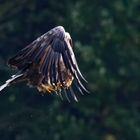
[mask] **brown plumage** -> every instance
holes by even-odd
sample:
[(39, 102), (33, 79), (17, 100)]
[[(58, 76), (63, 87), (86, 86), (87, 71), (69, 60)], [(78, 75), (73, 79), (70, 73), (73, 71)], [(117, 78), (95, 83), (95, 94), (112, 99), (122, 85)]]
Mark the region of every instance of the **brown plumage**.
[(77, 98), (74, 93), (72, 88), (72, 84), (74, 81), (75, 88), (76, 86), (83, 95), (83, 92), (88, 92), (83, 85), (81, 81), (82, 78), (85, 82), (86, 81), (82, 75), (78, 67), (72, 47), (72, 40), (68, 32), (65, 32), (64, 28), (61, 26), (59, 26), (52, 29), (37, 39), (20, 51), (13, 57), (8, 61), (8, 65), (18, 70), (18, 73), (14, 75), (11, 79), (7, 80), (5, 84), (0, 87), (0, 91), (6, 87), (7, 86), (23, 81), (27, 81), (28, 85), (33, 87), (37, 87), (37, 89), (41, 92), (55, 92), (59, 95), (61, 95), (61, 90), (65, 95), (68, 100), (69, 100), (69, 98), (68, 94), (70, 93), (73, 98), (77, 101)]

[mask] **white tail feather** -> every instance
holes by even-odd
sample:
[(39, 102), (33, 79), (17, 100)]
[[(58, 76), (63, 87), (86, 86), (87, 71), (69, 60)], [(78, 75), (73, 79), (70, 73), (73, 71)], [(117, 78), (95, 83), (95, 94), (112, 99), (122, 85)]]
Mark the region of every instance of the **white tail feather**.
[(0, 85), (0, 91), (1, 91), (8, 86), (9, 86), (12, 81), (19, 77), (23, 75), (24, 74), (18, 74), (20, 75), (15, 75), (11, 76), (12, 78), (6, 81), (5, 84), (4, 83), (1, 87)]

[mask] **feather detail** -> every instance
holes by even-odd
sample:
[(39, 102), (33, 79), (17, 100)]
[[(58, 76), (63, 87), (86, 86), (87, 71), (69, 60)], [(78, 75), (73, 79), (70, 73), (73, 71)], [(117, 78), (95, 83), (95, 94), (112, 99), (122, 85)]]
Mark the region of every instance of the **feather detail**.
[(1, 91), (8, 86), (10, 86), (10, 84), (18, 78), (23, 76), (23, 74), (18, 74), (20, 75), (14, 75), (10, 77), (12, 78), (8, 80), (5, 82), (6, 83), (1, 86), (0, 87), (0, 91)]

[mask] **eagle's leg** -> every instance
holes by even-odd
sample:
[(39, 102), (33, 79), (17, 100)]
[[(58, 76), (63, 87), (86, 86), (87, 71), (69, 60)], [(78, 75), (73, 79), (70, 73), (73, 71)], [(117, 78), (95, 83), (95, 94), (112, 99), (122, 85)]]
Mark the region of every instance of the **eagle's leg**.
[(52, 93), (50, 92), (55, 91), (51, 85), (47, 84), (41, 84), (36, 88), (41, 92), (42, 90), (45, 94), (46, 90), (48, 93)]

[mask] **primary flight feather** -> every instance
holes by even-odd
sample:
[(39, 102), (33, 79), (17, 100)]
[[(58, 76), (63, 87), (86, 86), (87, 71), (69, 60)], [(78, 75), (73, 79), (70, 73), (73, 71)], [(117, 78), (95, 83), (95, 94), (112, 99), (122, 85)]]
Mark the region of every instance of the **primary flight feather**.
[(69, 33), (64, 31), (66, 30), (61, 26), (57, 26), (46, 33), (21, 50), (13, 57), (8, 61), (8, 65), (17, 69), (18, 73), (12, 76), (11, 79), (7, 80), (5, 84), (1, 86), (0, 87), (0, 91), (4, 89), (6, 87), (21, 81), (27, 81), (28, 85), (30, 86), (37, 87), (38, 90), (42, 92), (50, 92), (48, 93), (55, 92), (62, 97), (61, 92), (62, 91), (65, 95), (68, 100), (69, 100), (68, 92), (69, 93), (70, 93), (74, 100), (78, 101), (76, 96), (72, 88), (72, 83), (74, 83), (75, 87), (77, 87), (79, 91), (83, 94), (83, 92), (88, 92), (82, 83), (81, 80), (86, 81), (82, 75), (77, 64), (75, 56), (73, 51), (72, 44), (72, 40)]

